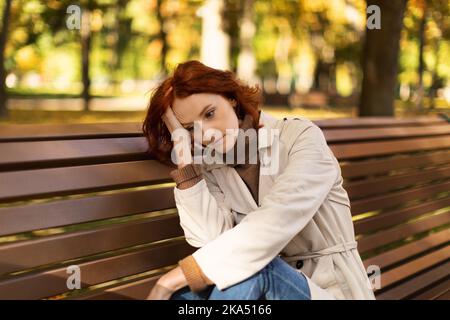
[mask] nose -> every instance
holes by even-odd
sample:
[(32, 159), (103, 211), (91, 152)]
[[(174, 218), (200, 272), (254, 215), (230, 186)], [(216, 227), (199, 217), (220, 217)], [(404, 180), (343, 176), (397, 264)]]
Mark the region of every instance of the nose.
[(207, 124), (202, 123), (202, 133), (201, 142), (203, 146), (204, 147), (222, 138), (222, 135), (218, 129), (212, 127), (207, 125)]

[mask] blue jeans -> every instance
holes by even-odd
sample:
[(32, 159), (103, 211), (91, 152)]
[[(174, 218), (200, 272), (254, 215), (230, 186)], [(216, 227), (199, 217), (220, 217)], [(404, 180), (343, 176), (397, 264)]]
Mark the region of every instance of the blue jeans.
[(188, 286), (183, 287), (172, 294), (170, 300), (311, 300), (311, 295), (310, 290), (305, 276), (297, 271), (286, 262), (277, 256), (265, 267), (254, 275), (243, 281), (227, 288), (221, 291), (214, 285), (210, 285), (205, 289), (197, 293), (193, 293)]

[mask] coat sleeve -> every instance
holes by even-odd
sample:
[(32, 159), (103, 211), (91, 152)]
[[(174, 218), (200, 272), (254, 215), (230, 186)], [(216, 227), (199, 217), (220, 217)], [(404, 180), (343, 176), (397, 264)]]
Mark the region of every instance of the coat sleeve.
[(195, 247), (201, 247), (214, 239), (225, 231), (232, 228), (235, 223), (234, 217), (229, 206), (225, 202), (223, 193), (218, 186), (207, 174), (203, 174), (203, 178), (193, 186), (187, 189), (182, 189), (174, 188), (174, 196), (180, 220), (180, 225), (184, 232), (186, 240), (189, 244)]
[(309, 120), (308, 125), (298, 124), (294, 121), (288, 131), (295, 138), (289, 151), (288, 163), (284, 171), (277, 176), (270, 191), (262, 201), (261, 206), (256, 210), (250, 213), (238, 224), (233, 228), (226, 231), (214, 240), (192, 254), (205, 275), (215, 283), (220, 290), (227, 288), (248, 278), (262, 269), (281, 252), (291, 239), (307, 225), (313, 217), (327, 196), (337, 178), (338, 172), (338, 164), (327, 144), (321, 129)]

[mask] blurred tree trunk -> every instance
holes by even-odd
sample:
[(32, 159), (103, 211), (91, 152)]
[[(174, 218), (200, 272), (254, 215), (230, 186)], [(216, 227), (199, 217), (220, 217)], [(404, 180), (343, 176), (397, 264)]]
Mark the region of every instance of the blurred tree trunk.
[(429, 97), (430, 101), (429, 106), (429, 111), (431, 111), (435, 109), (436, 108), (436, 104), (435, 99), (437, 95), (437, 91), (444, 86), (444, 83), (442, 78), (438, 75), (437, 70), (440, 62), (439, 51), (439, 46), (440, 42), (436, 41), (434, 46), (435, 48), (435, 61), (434, 66), (432, 72), (432, 83), (429, 92)]
[(111, 49), (111, 58), (108, 64), (111, 76), (114, 89), (117, 89), (119, 80), (118, 77), (119, 60), (120, 54), (119, 42), (120, 34), (120, 14), (122, 9), (122, 5), (121, 1), (117, 1), (115, 6), (111, 7), (112, 15), (114, 16), (109, 27), (108, 44)]
[(402, 26), (402, 22), (407, 0), (393, 0), (389, 1), (381, 0), (367, 0), (367, 6), (372, 5), (377, 5), (381, 10), (381, 29), (366, 29), (366, 34), (362, 59), (363, 80), (359, 108), (359, 116), (394, 116), (394, 108), (395, 92), (397, 84), (399, 44)]
[(6, 0), (3, 11), (2, 18), (2, 24), (0, 32), (0, 117), (6, 117), (8, 113), (7, 106), (7, 95), (5, 82), (6, 78), (6, 72), (4, 64), (5, 50), (7, 39), (11, 4), (12, 0)]
[(327, 92), (331, 92), (335, 91), (336, 86), (334, 76), (333, 74), (334, 70), (333, 64), (331, 63), (324, 62), (320, 56), (319, 57), (314, 70), (312, 89), (318, 91)]
[(89, 111), (89, 103), (91, 98), (90, 93), (90, 88), (91, 80), (89, 75), (90, 63), (89, 54), (90, 56), (91, 40), (90, 15), (90, 10), (86, 7), (82, 12), (81, 37), (82, 63), (82, 79), (83, 87), (82, 96), (84, 104), (84, 111)]
[(241, 52), (241, 41), (242, 31), (241, 24), (245, 18), (243, 16), (243, 9), (246, 4), (247, 0), (242, 1), (234, 0), (225, 0), (223, 10), (221, 10), (222, 26), (223, 31), (228, 35), (230, 43), (229, 46), (230, 65), (229, 70), (230, 70), (238, 74), (239, 70), (239, 56)]
[(427, 16), (427, 5), (426, 1), (422, 1), (421, 5), (422, 9), (422, 16), (420, 21), (419, 32), (419, 52), (418, 75), (419, 77), (418, 82), (417, 95), (415, 103), (417, 111), (422, 111), (423, 109), (424, 86), (423, 85), (423, 75), (425, 67), (424, 62), (424, 57), (423, 57), (425, 41), (425, 32)]
[(157, 9), (156, 11), (157, 15), (157, 19), (159, 23), (160, 27), (160, 29), (158, 37), (160, 40), (162, 44), (160, 65), (162, 76), (165, 77), (168, 73), (167, 67), (166, 64), (166, 58), (168, 50), (167, 33), (166, 35), (165, 26), (165, 17), (161, 14), (162, 10), (161, 9), (163, 2), (163, 0), (157, 0)]

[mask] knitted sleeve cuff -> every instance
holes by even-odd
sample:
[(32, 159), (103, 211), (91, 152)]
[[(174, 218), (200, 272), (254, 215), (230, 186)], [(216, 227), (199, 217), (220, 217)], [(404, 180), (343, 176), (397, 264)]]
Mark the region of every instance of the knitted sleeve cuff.
[(192, 255), (191, 255), (179, 261), (178, 263), (182, 270), (187, 280), (189, 288), (193, 292), (199, 292), (205, 289), (209, 285), (214, 284), (202, 271), (195, 259)]
[(203, 175), (201, 169), (198, 165), (194, 164), (189, 164), (179, 169), (171, 170), (170, 175), (175, 182), (176, 182), (177, 188), (182, 189), (186, 189), (191, 187), (203, 179)]

